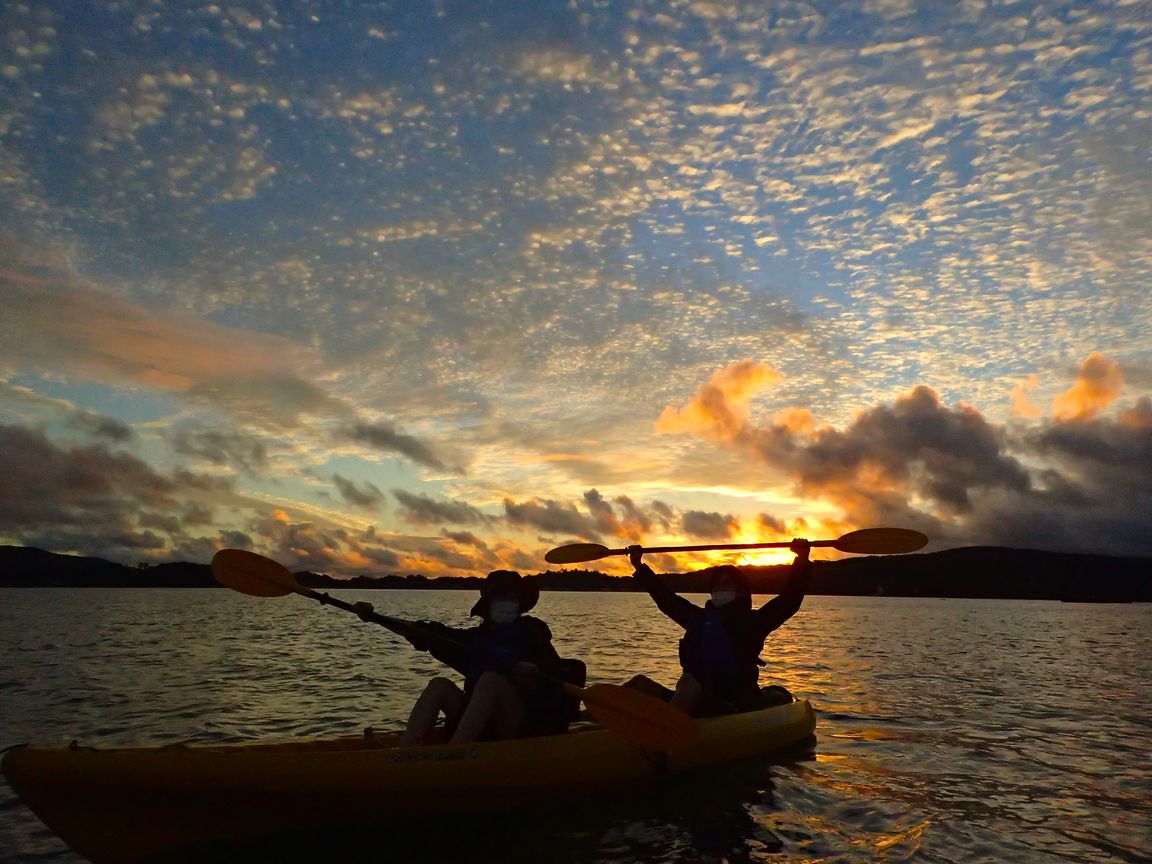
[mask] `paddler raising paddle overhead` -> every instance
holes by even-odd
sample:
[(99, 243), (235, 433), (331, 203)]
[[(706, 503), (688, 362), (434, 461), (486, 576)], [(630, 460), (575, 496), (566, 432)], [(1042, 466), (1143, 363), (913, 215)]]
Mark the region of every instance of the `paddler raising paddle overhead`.
[[(565, 731), (573, 703), (562, 691), (563, 679), (583, 685), (583, 663), (561, 659), (552, 645), (550, 628), (541, 620), (524, 614), (534, 607), (540, 595), (535, 583), (514, 571), (500, 570), (489, 573), (470, 615), (482, 617), (482, 624), (471, 628), (456, 628), (424, 620), (403, 634), (416, 649), (425, 651), (465, 676), (463, 689), (449, 678), (436, 677), (428, 683), (412, 710), (399, 746), (424, 745), (442, 713), (451, 732), (450, 743), (468, 743), (482, 739), (503, 739)], [(357, 603), (354, 608), (363, 620), (372, 621), (373, 607), (368, 603)]]
[(629, 547), (629, 558), (635, 570), (633, 576), (650, 595), (660, 610), (685, 630), (679, 646), (679, 657), (683, 672), (673, 692), (644, 675), (636, 675), (626, 686), (666, 698), (675, 706), (695, 716), (709, 716), (763, 708), (763, 698), (758, 684), (759, 654), (767, 637), (798, 611), (808, 586), (810, 566), (808, 539), (794, 539), (789, 548), (796, 555), (783, 592), (757, 609), (752, 608), (750, 586), (740, 569), (731, 565), (716, 568), (711, 579), (711, 597), (702, 608), (676, 594), (642, 561), (643, 547)]

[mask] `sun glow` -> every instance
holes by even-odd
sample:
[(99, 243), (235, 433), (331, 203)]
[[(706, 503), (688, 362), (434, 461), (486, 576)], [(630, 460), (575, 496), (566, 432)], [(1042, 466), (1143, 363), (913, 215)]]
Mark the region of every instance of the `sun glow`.
[(777, 549), (747, 550), (738, 556), (735, 563), (742, 566), (771, 566), (791, 563), (794, 557), (793, 553), (788, 549)]

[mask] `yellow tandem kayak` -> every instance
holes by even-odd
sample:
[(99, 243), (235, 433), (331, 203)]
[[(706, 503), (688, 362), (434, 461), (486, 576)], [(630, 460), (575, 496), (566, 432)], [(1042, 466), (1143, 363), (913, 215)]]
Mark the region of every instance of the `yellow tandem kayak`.
[(53, 831), (77, 852), (100, 864), (134, 861), (213, 841), (240, 841), (297, 831), (343, 826), (385, 825), (429, 815), (463, 814), (613, 790), (712, 765), (783, 752), (811, 739), (816, 724), (813, 710), (806, 700), (753, 712), (699, 720), (700, 741), (673, 755), (648, 751), (598, 727), (578, 729), (563, 735), (463, 745), (397, 748), (394, 735), (366, 735), (334, 739), (223, 745), (192, 744), (145, 748), (15, 748), (4, 754), (0, 769), (21, 800)]

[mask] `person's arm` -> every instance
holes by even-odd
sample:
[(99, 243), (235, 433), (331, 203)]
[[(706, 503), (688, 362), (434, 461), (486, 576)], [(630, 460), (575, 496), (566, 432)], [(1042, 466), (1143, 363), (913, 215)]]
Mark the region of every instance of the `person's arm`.
[[(468, 656), (473, 637), (471, 629), (455, 628), (434, 621), (419, 621), (415, 622), (396, 622), (403, 625), (403, 630), (394, 630), (411, 644), (414, 649), (428, 652), (434, 657), (462, 674), (466, 674)], [(371, 603), (362, 601), (354, 604), (354, 610), (361, 619), (370, 623), (379, 623), (372, 620), (374, 609)]]
[(423, 634), (408, 638), (416, 649), (426, 651), (436, 659), (463, 675), (467, 675), (475, 628), (456, 628), (432, 621), (420, 621), (415, 624)]
[(672, 591), (642, 559), (643, 550), (639, 547), (630, 547), (629, 557), (634, 569), (633, 577), (649, 594), (658, 607), (664, 614), (682, 627), (687, 629), (696, 615), (701, 611), (699, 607)]
[(766, 603), (754, 613), (759, 627), (765, 635), (775, 630), (796, 613), (799, 609), (809, 585), (811, 565), (809, 558), (810, 544), (808, 540), (798, 538), (793, 540), (790, 549), (796, 555), (783, 591), (776, 597)]

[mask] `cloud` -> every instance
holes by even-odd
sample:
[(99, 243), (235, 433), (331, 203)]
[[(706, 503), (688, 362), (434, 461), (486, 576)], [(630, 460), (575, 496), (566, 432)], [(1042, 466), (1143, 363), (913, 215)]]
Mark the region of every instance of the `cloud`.
[(730, 514), (721, 514), (717, 512), (687, 511), (681, 517), (681, 529), (690, 536), (705, 539), (724, 540), (730, 538), (737, 532), (739, 527), (738, 520)]
[[(1086, 1), (1082, 15), (1021, 15), (1008, 4), (937, 4), (921, 15), (912, 0), (869, 0), (862, 6), (701, 2), (636, 18), (627, 4), (610, 4), (592, 18), (560, 3), (537, 15), (493, 13), (488, 3), (439, 19), (433, 4), (411, 12), (412, 27), (385, 27), (371, 4), (345, 10), (332, 36), (332, 79), (304, 84), (277, 57), (287, 24), (273, 8), (183, 16), (170, 4), (119, 20), (42, 21), (33, 3), (12, 6), (0, 159), (0, 229), (20, 238), (58, 239), (65, 254), (3, 265), (26, 284), (0, 283), (18, 302), (0, 318), (0, 368), (42, 369), (45, 393), (95, 380), (112, 386), (108, 406), (159, 391), (213, 430), (220, 412), (268, 435), (267, 489), (293, 470), (281, 444), (319, 462), (321, 449), (395, 454), (433, 472), (458, 463), (450, 445), (480, 462), (468, 500), (552, 498), (634, 536), (648, 529), (616, 497), (652, 488), (676, 507), (650, 524), (675, 531), (692, 490), (797, 478), (784, 451), (795, 449), (809, 489), (868, 517), (954, 519), (963, 496), (932, 485), (968, 482), (940, 453), (897, 466), (851, 426), (853, 414), (928, 384), (943, 407), (969, 400), (1033, 481), (1027, 492), (986, 483), (969, 487), (969, 521), (997, 494), (1008, 502), (1050, 491), (1026, 448), (997, 425), (1007, 388), (1033, 370), (1045, 376), (1056, 352), (1080, 358), (1101, 345), (1115, 346), (1132, 388), (1131, 359), (1147, 353), (1152, 245), (1149, 224), (1147, 20), (1139, 4)], [(685, 392), (735, 360), (752, 357), (788, 376), (742, 398), (727, 379), (693, 405)], [(413, 60), (365, 77), (355, 63), (373, 45)], [(1096, 407), (1079, 392), (1060, 419), (1094, 420), (1129, 406)], [(358, 442), (341, 431), (384, 418), (403, 422)], [(754, 456), (753, 429), (777, 430), (773, 459)], [(122, 63), (89, 62), (110, 42), (124, 46)], [(154, 452), (154, 426), (138, 423), (138, 452)], [(420, 36), (430, 27), (447, 35), (451, 57)], [(805, 406), (761, 423), (757, 407)], [(591, 486), (604, 494), (595, 514), (578, 497)], [(111, 444), (129, 441), (94, 427), (85, 432)], [(646, 427), (664, 405), (660, 440)], [(1054, 443), (1039, 458), (1070, 460)], [(212, 462), (210, 441), (188, 444)], [(810, 452), (817, 439), (835, 455)], [(173, 38), (192, 25), (196, 40)]]
[[(1147, 515), (1152, 508), (1152, 399), (1142, 398), (1111, 421), (1098, 413), (1116, 398), (1122, 378), (1118, 367), (1095, 353), (1081, 367), (1081, 375), (1063, 402), (1072, 418), (1044, 421), (1022, 433), (998, 426), (969, 405), (946, 406), (932, 389), (920, 385), (895, 400), (863, 410), (841, 429), (830, 426), (797, 427), (778, 418), (766, 424), (722, 425), (725, 443), (737, 452), (767, 464), (791, 478), (800, 496), (836, 504), (849, 528), (890, 524), (920, 529), (939, 541), (1013, 544), (1070, 550), (1121, 550), (1138, 555), (1152, 551)], [(721, 514), (685, 514), (683, 528), (689, 532), (689, 517), (700, 519), (702, 531), (723, 529)], [(732, 418), (739, 415), (723, 403), (723, 393), (711, 392), (711, 416)], [(716, 425), (694, 424), (696, 435), (715, 438)], [(778, 533), (784, 525), (763, 523)]]
[(247, 534), (241, 531), (235, 530), (225, 530), (220, 532), (221, 548), (237, 548), (250, 550), (253, 546), (253, 539)]
[(1053, 403), (1053, 414), (1059, 421), (1092, 420), (1117, 399), (1124, 385), (1124, 379), (1118, 363), (1096, 351), (1085, 359), (1077, 372), (1076, 381), (1070, 389), (1056, 398)]
[(359, 485), (337, 473), (331, 477), (343, 499), (350, 504), (367, 509), (377, 509), (384, 500), (384, 496), (380, 489), (369, 481), (364, 481)]
[(205, 398), (237, 411), (281, 424), (296, 425), (301, 414), (332, 410), (332, 401), (316, 387), (284, 370), (303, 363), (304, 351), (280, 337), (222, 326), (178, 312), (153, 312), (123, 300), (64, 271), (42, 267), (31, 269), (23, 255), (14, 262), (11, 247), (0, 243), (0, 288), (5, 296), (5, 315), (0, 318), (0, 360), (37, 370), (67, 374), (116, 385), (129, 385)]
[(1016, 417), (1033, 419), (1042, 416), (1040, 411), (1031, 400), (1030, 395), (1039, 385), (1038, 376), (1034, 373), (1023, 382), (1016, 385), (1011, 393), (1012, 407), (1012, 415)]
[(565, 505), (553, 500), (532, 500), (521, 503), (517, 503), (510, 499), (504, 499), (504, 508), (507, 521), (512, 524), (526, 526), (552, 534), (564, 534), (569, 536), (593, 539), (599, 539), (600, 535), (596, 523), (570, 505)]
[(671, 530), (676, 519), (675, 513), (673, 507), (662, 501), (656, 500), (651, 503), (652, 512), (655, 514), (655, 518), (660, 525), (662, 530), (666, 532)]
[(692, 433), (723, 440), (733, 437), (742, 426), (747, 416), (748, 403), (761, 389), (782, 379), (779, 373), (762, 363), (745, 360), (722, 369), (713, 376), (709, 382), (701, 387), (693, 398), (682, 408), (666, 407), (656, 422), (656, 431), (666, 433)]
[(130, 425), (114, 418), (89, 411), (77, 411), (72, 418), (73, 425), (90, 435), (97, 438), (102, 438), (114, 443), (124, 443), (132, 439), (135, 433)]
[(473, 546), (480, 550), (487, 551), (489, 547), (486, 542), (471, 532), (463, 531), (452, 532), (442, 529), (440, 535), (454, 542), (463, 545)]
[(653, 526), (653, 518), (633, 502), (631, 498), (624, 495), (615, 497), (614, 502), (620, 507), (623, 514), (621, 521), (622, 535), (633, 542), (640, 542)]
[(487, 521), (485, 514), (474, 506), (462, 501), (454, 501), (436, 500), (422, 494), (412, 493), (402, 489), (394, 489), (393, 494), (400, 506), (400, 517), (406, 521), (416, 524), (450, 523), (455, 524), (475, 524)]
[(0, 425), (0, 527), (7, 529), (53, 524), (81, 525), (89, 521), (98, 525), (106, 518), (122, 518), (137, 506), (174, 508), (176, 485), (173, 480), (158, 473), (139, 458), (98, 445), (69, 448), (56, 445), (44, 433), (16, 425)]
[(419, 464), (436, 469), (445, 470), (447, 466), (438, 458), (429, 446), (415, 437), (401, 433), (391, 424), (384, 422), (371, 423), (359, 422), (342, 430), (342, 436), (348, 440), (367, 445), (380, 451), (397, 453), (406, 457)]
[(584, 492), (583, 499), (595, 522), (597, 531), (602, 534), (617, 535), (622, 534), (622, 526), (612, 507), (595, 488)]
[(757, 515), (756, 524), (761, 533), (774, 536), (781, 536), (787, 533), (787, 527), (783, 520), (768, 513), (761, 513)]
[(0, 537), (56, 551), (77, 552), (133, 561), (144, 551), (153, 558), (162, 557), (167, 549), (190, 540), (189, 529), (207, 523), (212, 517), (206, 506), (198, 503), (195, 496), (231, 495), (227, 481), (181, 472), (162, 474), (134, 455), (99, 444), (71, 446), (54, 441), (41, 431), (17, 425), (0, 425)]
[(228, 465), (253, 474), (258, 473), (268, 466), (267, 447), (263, 441), (244, 432), (199, 428), (176, 428), (171, 437), (173, 449), (178, 453), (202, 459), (215, 465)]

